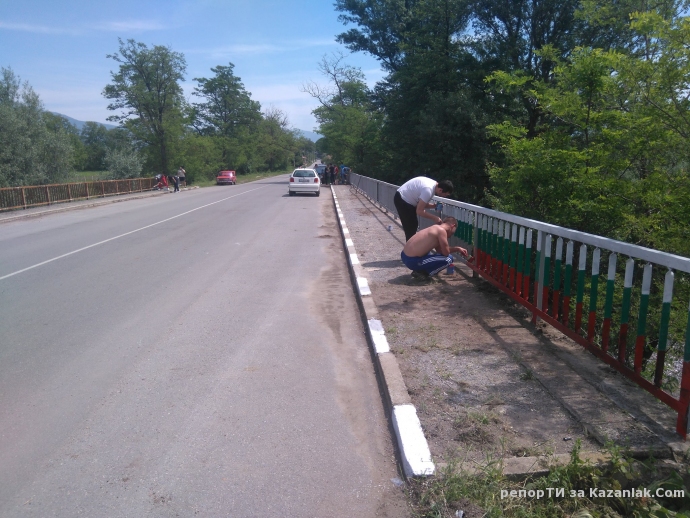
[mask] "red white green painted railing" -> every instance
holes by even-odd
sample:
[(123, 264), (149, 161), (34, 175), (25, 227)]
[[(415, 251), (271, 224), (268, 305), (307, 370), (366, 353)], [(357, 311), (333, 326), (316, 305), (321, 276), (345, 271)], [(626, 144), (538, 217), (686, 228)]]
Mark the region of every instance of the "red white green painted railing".
[[(443, 215), (455, 217), (459, 223), (453, 242), (467, 246), (474, 259), (467, 264), (477, 273), (531, 311), (535, 319), (541, 318), (678, 412), (676, 430), (683, 438), (687, 436), (690, 395), (690, 259), (683, 257), (439, 197), (443, 205)], [(351, 184), (387, 210), (396, 213), (392, 202), (396, 186), (352, 173)], [(675, 286), (682, 292), (683, 300), (673, 296)], [(635, 337), (629, 334), (634, 323), (636, 327)], [(603, 269), (606, 283), (599, 282)], [(420, 218), (421, 225), (429, 224), (427, 219)]]

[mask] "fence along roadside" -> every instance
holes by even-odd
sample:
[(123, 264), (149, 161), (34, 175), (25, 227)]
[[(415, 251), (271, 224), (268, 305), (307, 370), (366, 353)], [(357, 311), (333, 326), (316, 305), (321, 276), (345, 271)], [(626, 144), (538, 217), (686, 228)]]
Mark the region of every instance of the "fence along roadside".
[(137, 178), (122, 180), (109, 180), (90, 182), (84, 182), (35, 186), (0, 188), (0, 211), (23, 209), (72, 201), (82, 199), (96, 198), (144, 191), (152, 189), (156, 182), (150, 178)]
[[(677, 412), (676, 432), (685, 439), (687, 434), (690, 396), (690, 259), (469, 204), (443, 198), (435, 198), (443, 203), (443, 216), (454, 216), (460, 224), (451, 241), (463, 244), (475, 258), (468, 267), (532, 312), (534, 321), (541, 318), (643, 388)], [(351, 185), (388, 211), (395, 213), (393, 199), (397, 186), (352, 173)], [(601, 271), (605, 268), (605, 281), (600, 282)], [(427, 225), (426, 218), (420, 218), (423, 225)]]

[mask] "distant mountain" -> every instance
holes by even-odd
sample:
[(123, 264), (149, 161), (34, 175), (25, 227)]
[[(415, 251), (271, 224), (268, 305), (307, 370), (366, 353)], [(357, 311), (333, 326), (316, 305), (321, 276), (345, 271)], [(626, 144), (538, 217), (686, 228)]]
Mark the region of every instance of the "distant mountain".
[[(80, 121), (60, 113), (54, 112), (50, 112), (66, 119), (74, 126), (80, 131), (86, 123), (85, 121)], [(98, 123), (105, 127), (109, 130), (118, 127), (118, 126), (110, 124)]]
[(298, 129), (295, 130), (298, 132), (304, 137), (312, 141), (313, 142), (315, 142), (324, 136), (320, 134), (312, 131), (309, 131)]

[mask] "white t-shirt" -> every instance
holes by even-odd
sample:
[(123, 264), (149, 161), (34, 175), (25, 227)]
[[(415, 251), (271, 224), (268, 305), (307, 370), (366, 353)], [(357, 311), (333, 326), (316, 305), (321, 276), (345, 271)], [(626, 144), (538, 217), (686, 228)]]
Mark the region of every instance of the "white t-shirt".
[(434, 195), (435, 189), (437, 185), (436, 181), (429, 178), (420, 176), (412, 179), (403, 184), (398, 190), (403, 200), (411, 205), (416, 207), (420, 199), (421, 200), (428, 204)]

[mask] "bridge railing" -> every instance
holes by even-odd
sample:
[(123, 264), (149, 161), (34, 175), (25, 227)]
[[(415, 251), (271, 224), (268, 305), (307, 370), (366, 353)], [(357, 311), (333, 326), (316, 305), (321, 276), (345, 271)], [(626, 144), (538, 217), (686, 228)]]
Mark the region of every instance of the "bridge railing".
[[(443, 216), (453, 216), (460, 222), (451, 244), (463, 244), (473, 256), (467, 265), (485, 279), (531, 311), (535, 319), (541, 318), (678, 412), (676, 430), (684, 439), (687, 435), (690, 395), (690, 259), (465, 203), (443, 198), (434, 198), (443, 203)], [(386, 210), (397, 213), (392, 200), (397, 186), (352, 173), (350, 184)], [(429, 220), (420, 217), (422, 225), (428, 226)]]
[(138, 192), (152, 189), (156, 183), (153, 178), (137, 178), (131, 179), (73, 183), (18, 187), (0, 188), (0, 211), (23, 209), (82, 199), (86, 199)]

